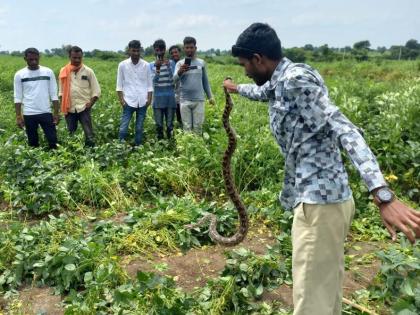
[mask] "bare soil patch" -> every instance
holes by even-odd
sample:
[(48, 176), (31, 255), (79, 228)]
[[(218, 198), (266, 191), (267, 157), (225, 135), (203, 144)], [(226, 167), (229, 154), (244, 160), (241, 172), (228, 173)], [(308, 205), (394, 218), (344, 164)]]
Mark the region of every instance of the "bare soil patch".
[[(244, 247), (258, 254), (263, 254), (267, 251), (267, 246), (275, 244), (275, 237), (264, 227), (253, 227), (244, 241), (239, 245), (232, 247), (224, 247), (219, 245), (211, 246), (204, 246), (198, 249), (191, 249), (185, 254), (180, 253), (177, 255), (154, 259), (149, 261), (141, 258), (130, 260), (126, 260), (125, 268), (130, 277), (134, 277), (138, 270), (155, 272), (159, 274), (173, 277), (177, 284), (186, 291), (190, 291), (197, 287), (205, 285), (208, 280), (212, 278), (216, 278), (223, 269), (225, 265), (226, 260), (224, 252), (232, 249)], [(154, 266), (166, 264), (167, 268), (165, 271), (158, 271)]]

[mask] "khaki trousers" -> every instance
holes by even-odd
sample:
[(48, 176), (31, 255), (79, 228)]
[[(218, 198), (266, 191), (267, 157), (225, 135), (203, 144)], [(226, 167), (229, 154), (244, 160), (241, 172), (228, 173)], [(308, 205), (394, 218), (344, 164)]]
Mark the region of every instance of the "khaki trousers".
[(355, 210), (353, 198), (344, 202), (332, 204), (299, 204), (294, 210), (294, 217), (292, 229), (292, 238), (293, 252), (292, 256), (293, 286), (294, 315), (341, 315), (342, 299), (342, 289), (344, 270), (344, 241), (348, 232)]
[(193, 131), (193, 132), (201, 135), (202, 131), (202, 126), (204, 122), (205, 112), (204, 101), (195, 101), (181, 100), (180, 109), (183, 125), (183, 129), (186, 131)]

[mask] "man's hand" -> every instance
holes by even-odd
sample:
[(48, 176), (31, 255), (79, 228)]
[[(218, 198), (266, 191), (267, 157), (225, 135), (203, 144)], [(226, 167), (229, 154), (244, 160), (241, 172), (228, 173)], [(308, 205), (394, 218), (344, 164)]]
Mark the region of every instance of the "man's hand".
[(122, 97), (121, 99), (119, 99), (120, 104), (123, 108), (124, 107), (126, 103), (124, 99)]
[(391, 236), (393, 241), (397, 239), (396, 230), (399, 230), (405, 234), (412, 244), (416, 243), (415, 242), (416, 238), (420, 238), (420, 212), (413, 209), (407, 206), (396, 198), (392, 202), (385, 204), (380, 205), (380, 213), (384, 224)]
[(229, 93), (236, 93), (238, 92), (237, 87), (237, 85), (233, 83), (234, 82), (230, 79), (227, 79), (223, 81), (223, 87), (226, 88)]
[(90, 101), (85, 104), (86, 109), (88, 109), (92, 107), (92, 102)]
[(211, 105), (215, 105), (215, 99), (214, 98), (210, 98), (209, 101), (209, 102)]
[(22, 116), (18, 116), (17, 118), (16, 116), (16, 123), (18, 127), (18, 128), (23, 129), (25, 125), (24, 120)]
[(185, 64), (183, 64), (178, 71), (178, 75), (180, 76), (184, 73), (189, 70), (189, 65)]
[(54, 115), (53, 116), (53, 121), (54, 125), (58, 125), (58, 124), (60, 120), (60, 115), (58, 114)]

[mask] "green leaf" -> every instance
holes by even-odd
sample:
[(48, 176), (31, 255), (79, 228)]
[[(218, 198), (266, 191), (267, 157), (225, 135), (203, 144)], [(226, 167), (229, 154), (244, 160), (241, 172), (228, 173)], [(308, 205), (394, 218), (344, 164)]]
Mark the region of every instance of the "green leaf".
[(410, 296), (414, 296), (414, 293), (412, 288), (411, 285), (410, 281), (408, 279), (404, 281), (401, 287), (401, 291), (406, 295)]
[(73, 264), (66, 264), (64, 268), (69, 271), (73, 271), (76, 270), (76, 266)]
[(241, 263), (239, 266), (240, 270), (243, 271), (247, 271), (248, 269), (248, 265), (244, 263)]
[(30, 241), (34, 239), (35, 238), (31, 235), (24, 234), (23, 237), (24, 239)]
[(264, 289), (263, 285), (261, 283), (257, 288), (255, 292), (256, 296), (259, 296), (263, 293)]
[(247, 288), (243, 288), (239, 291), (246, 297), (250, 297), (248, 296), (250, 295), (248, 289)]
[(90, 282), (93, 278), (92, 272), (86, 272), (84, 276), (84, 281), (85, 283)]

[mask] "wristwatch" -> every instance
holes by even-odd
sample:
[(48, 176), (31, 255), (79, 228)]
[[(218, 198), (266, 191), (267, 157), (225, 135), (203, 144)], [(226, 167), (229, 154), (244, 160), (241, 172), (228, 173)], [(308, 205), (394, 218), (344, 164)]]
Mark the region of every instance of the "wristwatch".
[(381, 187), (375, 192), (374, 197), (374, 202), (378, 207), (384, 204), (389, 203), (394, 200), (395, 196), (392, 190), (387, 187)]

